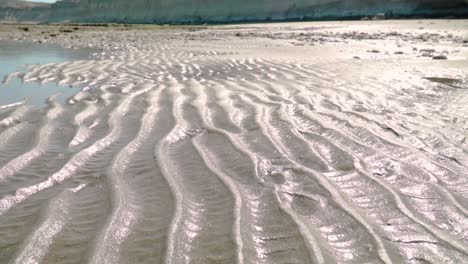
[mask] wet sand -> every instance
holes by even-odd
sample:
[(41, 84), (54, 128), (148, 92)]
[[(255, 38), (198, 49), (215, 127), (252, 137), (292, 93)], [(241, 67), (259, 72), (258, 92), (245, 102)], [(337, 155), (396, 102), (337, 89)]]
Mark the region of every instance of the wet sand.
[(79, 91), (77, 86), (74, 90), (68, 86), (59, 86), (52, 82), (42, 85), (35, 82), (24, 83), (20, 78), (12, 78), (7, 82), (1, 82), (7, 75), (13, 72), (19, 72), (19, 74), (27, 70), (28, 65), (66, 62), (71, 60), (86, 59), (92, 58), (92, 50), (88, 50), (82, 49), (78, 51), (61, 47), (56, 45), (43, 45), (35, 43), (19, 43), (15, 41), (0, 41), (0, 105), (14, 104), (19, 103), (42, 106), (46, 100), (52, 95), (57, 95), (56, 99), (63, 100)]
[(32, 26), (26, 31), (15, 26), (0, 26), (0, 39), (58, 44), (68, 48), (99, 48), (94, 59), (32, 66), (23, 74), (14, 74), (27, 82), (48, 82), (85, 87), (62, 104), (51, 98), (47, 106), (39, 110), (23, 104), (0, 108), (0, 259), (2, 263), (357, 263), (464, 263), (468, 258), (468, 20), (413, 20), (407, 21), (317, 22), (188, 27), (151, 26), (113, 27), (53, 26)]

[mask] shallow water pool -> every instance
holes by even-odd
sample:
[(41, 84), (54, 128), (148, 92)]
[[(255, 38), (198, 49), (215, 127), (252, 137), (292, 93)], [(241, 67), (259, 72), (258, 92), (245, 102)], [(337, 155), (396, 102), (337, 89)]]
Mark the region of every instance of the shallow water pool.
[[(89, 50), (73, 50), (51, 45), (43, 45), (27, 43), (5, 42), (0, 42), (0, 82), (8, 74), (20, 71), (20, 72), (27, 71), (26, 66), (28, 65), (52, 63), (56, 63), (74, 60), (87, 59), (91, 57), (92, 52)], [(33, 82), (23, 83), (20, 78), (15, 78), (7, 83), (0, 83), (0, 106), (4, 105), (13, 104), (25, 100), (25, 104), (41, 106), (51, 95), (60, 94), (57, 99), (61, 101), (77, 92), (77, 88), (71, 88), (67, 86), (60, 86), (55, 83), (48, 83), (44, 85)]]

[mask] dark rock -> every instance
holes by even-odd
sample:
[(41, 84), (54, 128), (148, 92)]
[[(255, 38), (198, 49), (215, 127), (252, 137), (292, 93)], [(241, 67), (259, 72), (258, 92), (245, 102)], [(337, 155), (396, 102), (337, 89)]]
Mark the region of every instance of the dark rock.
[(437, 55), (432, 57), (432, 59), (437, 60), (446, 60), (449, 58), (445, 55), (441, 54), (442, 55)]

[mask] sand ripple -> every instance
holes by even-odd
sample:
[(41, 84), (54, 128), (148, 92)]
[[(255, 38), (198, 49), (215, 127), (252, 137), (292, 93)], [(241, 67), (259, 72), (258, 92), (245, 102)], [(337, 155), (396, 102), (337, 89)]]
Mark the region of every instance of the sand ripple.
[(383, 63), (374, 63), (371, 70), (365, 63), (348, 60), (313, 61), (249, 56), (221, 49), (205, 50), (198, 46), (171, 45), (164, 41), (138, 42), (134, 47), (130, 45), (98, 60), (34, 66), (22, 77), (25, 81), (54, 82), (88, 87), (62, 105), (51, 99), (45, 109), (37, 110), (21, 104), (0, 108), (0, 263), (465, 263), (468, 257), (468, 153), (465, 90), (425, 78), (411, 78)]

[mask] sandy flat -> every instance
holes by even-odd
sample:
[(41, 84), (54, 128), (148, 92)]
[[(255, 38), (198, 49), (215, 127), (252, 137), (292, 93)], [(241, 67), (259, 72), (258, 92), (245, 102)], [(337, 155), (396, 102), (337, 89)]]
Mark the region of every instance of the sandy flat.
[(68, 48), (91, 48), (97, 50), (94, 59), (32, 66), (21, 77), (24, 81), (51, 82), (83, 88), (63, 105), (52, 98), (43, 110), (20, 104), (0, 107), (0, 263), (407, 263), (467, 263), (468, 253), (468, 20), (314, 22), (182, 27), (158, 26), (29, 26), (28, 32), (13, 25), (0, 27), (0, 39), (61, 45)]

